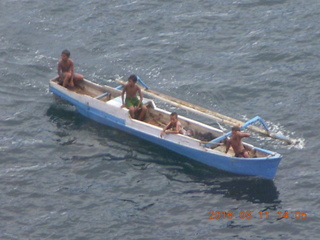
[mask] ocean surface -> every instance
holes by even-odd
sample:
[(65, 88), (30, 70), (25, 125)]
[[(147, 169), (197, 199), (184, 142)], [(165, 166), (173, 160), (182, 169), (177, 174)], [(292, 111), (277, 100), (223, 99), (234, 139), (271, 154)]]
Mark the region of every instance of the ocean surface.
[[(320, 131), (319, 124), (320, 102), (319, 80), (320, 34), (320, 0), (194, 0), (140, 0), (105, 1), (101, 0), (56, 1), (30, 0), (0, 0), (0, 7), (0, 200), (0, 240), (41, 240), (45, 239), (78, 240), (191, 240), (195, 239), (240, 240), (319, 239), (320, 207)], [(264, 119), (273, 131), (299, 140), (299, 145), (289, 146), (276, 140), (265, 139), (255, 134), (247, 142), (257, 141), (264, 148), (281, 153), (283, 157), (274, 180), (270, 181), (227, 173), (207, 167), (137, 138), (99, 124), (80, 115), (75, 108), (49, 93), (48, 81), (57, 75), (57, 64), (63, 49), (69, 49), (75, 64), (75, 71), (100, 84), (118, 85), (109, 79), (121, 78), (125, 80), (131, 74), (138, 74), (150, 88), (243, 121), (258, 115)], [(207, 122), (228, 132), (228, 126), (218, 126), (215, 121)], [(179, 110), (166, 105), (169, 111)]]

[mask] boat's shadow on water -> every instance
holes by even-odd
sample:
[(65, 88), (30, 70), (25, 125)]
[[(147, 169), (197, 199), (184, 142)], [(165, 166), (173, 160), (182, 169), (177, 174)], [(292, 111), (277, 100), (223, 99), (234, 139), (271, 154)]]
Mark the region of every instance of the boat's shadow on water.
[[(206, 187), (205, 190), (191, 190), (185, 193), (190, 193), (200, 191), (206, 194), (220, 195), (224, 195), (224, 197), (255, 203), (265, 203), (278, 205), (282, 202), (279, 198), (279, 192), (272, 180), (263, 179), (255, 177), (237, 175), (208, 167), (202, 164), (189, 160), (182, 156), (170, 153), (171, 157), (174, 158), (175, 166), (173, 162), (167, 164), (172, 165), (172, 171), (188, 175), (192, 182), (204, 183)], [(176, 180), (174, 176), (171, 176), (171, 180)], [(178, 163), (180, 167), (177, 167)], [(166, 150), (164, 150), (164, 155)]]
[[(207, 194), (221, 194), (228, 198), (239, 200), (243, 200), (255, 203), (269, 203), (278, 204), (282, 202), (279, 199), (279, 193), (273, 181), (253, 177), (236, 175), (212, 168), (192, 160), (151, 143), (113, 129), (90, 120), (90, 130), (96, 129), (97, 133), (109, 142), (121, 142), (125, 141), (128, 147), (123, 151), (131, 151), (127, 149), (134, 149), (135, 154), (131, 157), (132, 162), (130, 164), (143, 168), (148, 164), (153, 163), (165, 166), (167, 173), (162, 173), (171, 181), (185, 181), (178, 178), (177, 174), (187, 175), (191, 180), (185, 182), (196, 182), (207, 185), (206, 190), (189, 190), (186, 193), (201, 191)], [(61, 104), (55, 104), (49, 107), (46, 113), (50, 120), (57, 125), (59, 136), (61, 131), (65, 132), (69, 130), (79, 129), (87, 119), (75, 111), (73, 107), (60, 102)], [(142, 158), (138, 155), (151, 156)], [(102, 126), (105, 131), (101, 131)], [(116, 135), (115, 131), (119, 132)]]
[(229, 181), (220, 182), (217, 187), (211, 188), (209, 192), (214, 194), (219, 193), (224, 190), (224, 196), (238, 200), (244, 200), (255, 203), (273, 203), (278, 204), (282, 201), (279, 200), (279, 193), (273, 181), (269, 180), (255, 179), (233, 179)]
[(69, 129), (78, 129), (82, 124), (85, 119), (83, 116), (76, 112), (75, 107), (70, 104), (68, 104), (64, 101), (58, 97), (54, 97), (57, 98), (56, 103), (50, 106), (47, 111), (46, 114), (49, 118), (51, 122), (55, 123), (58, 129), (62, 128)]

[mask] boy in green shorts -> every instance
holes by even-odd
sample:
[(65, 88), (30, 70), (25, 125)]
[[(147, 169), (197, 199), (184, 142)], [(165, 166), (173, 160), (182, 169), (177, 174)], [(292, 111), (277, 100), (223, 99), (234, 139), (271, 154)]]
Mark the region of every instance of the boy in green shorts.
[[(133, 119), (134, 117), (136, 112), (140, 110), (142, 110), (141, 111), (138, 117), (138, 120), (142, 120), (145, 116), (147, 109), (142, 103), (143, 98), (142, 94), (141, 89), (136, 83), (138, 78), (134, 75), (130, 75), (128, 79), (128, 82), (124, 87), (122, 91), (121, 98), (122, 96), (122, 106), (120, 107), (127, 107), (129, 110), (130, 115)], [(124, 95), (126, 92), (126, 98), (124, 102)], [(139, 94), (139, 98), (138, 100), (137, 93)]]

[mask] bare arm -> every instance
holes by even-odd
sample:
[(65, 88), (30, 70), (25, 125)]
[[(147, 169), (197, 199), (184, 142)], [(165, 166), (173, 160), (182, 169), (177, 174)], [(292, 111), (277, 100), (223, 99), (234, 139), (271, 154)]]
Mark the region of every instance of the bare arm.
[(248, 137), (252, 134), (248, 133), (240, 132), (239, 135), (241, 138)]
[(74, 73), (74, 64), (72, 60), (70, 60), (70, 69), (71, 77), (71, 81), (73, 81)]
[(126, 91), (126, 84), (123, 88), (121, 95), (122, 101), (122, 106), (120, 107), (124, 107), (125, 105), (124, 99), (124, 95)]
[(230, 140), (227, 139), (226, 142), (226, 149), (225, 153), (227, 153), (229, 151), (230, 145), (231, 145)]
[(139, 105), (136, 107), (140, 107), (142, 105), (143, 97), (142, 92), (140, 87), (138, 87), (138, 91), (140, 99), (139, 101)]
[(59, 62), (57, 68), (58, 74), (60, 79), (62, 79), (62, 73), (61, 62)]
[(169, 122), (163, 129), (164, 131), (168, 129), (171, 124), (171, 122)]
[(174, 134), (178, 134), (179, 132), (180, 131), (172, 130), (166, 130), (166, 133)]
[(161, 133), (160, 132), (160, 137), (163, 137), (164, 134), (171, 124), (171, 122), (169, 122), (163, 129)]
[(180, 125), (178, 121), (176, 124), (176, 127), (174, 129), (176, 130), (167, 130), (166, 133), (177, 134), (179, 133), (181, 128), (181, 123)]

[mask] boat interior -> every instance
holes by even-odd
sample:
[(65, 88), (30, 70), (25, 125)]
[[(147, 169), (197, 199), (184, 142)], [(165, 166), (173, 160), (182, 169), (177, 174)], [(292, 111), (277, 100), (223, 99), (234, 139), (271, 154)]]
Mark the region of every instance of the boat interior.
[[(190, 137), (199, 140), (199, 144), (208, 149), (213, 149), (220, 152), (224, 153), (226, 149), (225, 141), (218, 143), (210, 143), (210, 141), (224, 134), (218, 129), (202, 124), (198, 124), (192, 121), (188, 121), (188, 118), (180, 117), (179, 116), (179, 120), (186, 131), (186, 137)], [(68, 89), (79, 94), (87, 95), (100, 101), (107, 102), (111, 100), (118, 98), (118, 101), (121, 101), (121, 91), (117, 89), (108, 86), (100, 85), (94, 83), (90, 81), (85, 80), (77, 84), (74, 88), (68, 88)], [(170, 113), (166, 113), (166, 111), (160, 111), (155, 108), (153, 101), (147, 101), (143, 103), (146, 105), (148, 110), (145, 117), (143, 121), (146, 123), (163, 128), (170, 120)], [(244, 147), (245, 147), (249, 154), (250, 158), (265, 157), (268, 155), (263, 152), (257, 151), (251, 144), (244, 143)], [(228, 155), (233, 156), (235, 155), (233, 151), (232, 147), (229, 148)], [(51, 80), (60, 84), (58, 78)]]

